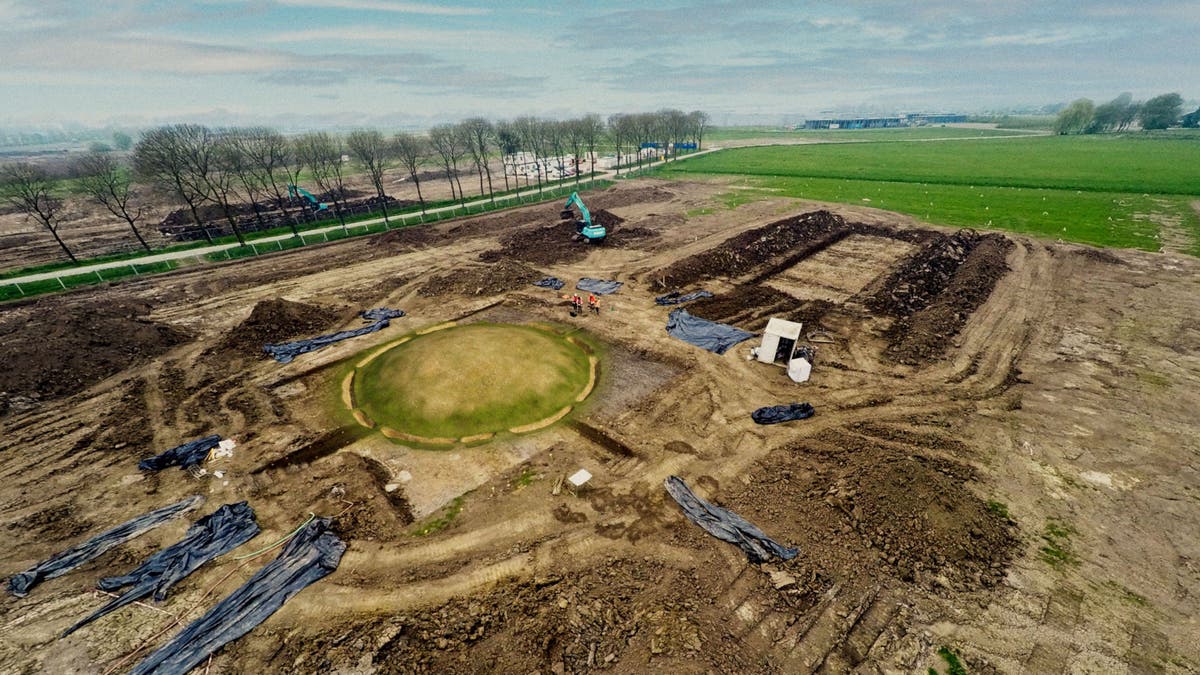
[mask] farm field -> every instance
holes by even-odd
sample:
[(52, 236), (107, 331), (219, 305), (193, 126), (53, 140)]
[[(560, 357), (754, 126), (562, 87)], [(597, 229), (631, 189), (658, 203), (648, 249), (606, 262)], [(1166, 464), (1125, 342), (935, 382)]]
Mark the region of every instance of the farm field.
[(794, 130), (775, 127), (718, 127), (705, 134), (705, 140), (718, 144), (727, 144), (732, 141), (756, 140), (761, 142), (800, 143), (809, 142), (870, 141), (880, 142), (918, 140), (965, 138), (980, 138), (1017, 135), (1023, 132), (1010, 130), (954, 126), (928, 126), (879, 129), (808, 130)]
[(743, 176), (747, 186), (762, 188), (768, 194), (847, 203), (868, 204), (949, 225), (1005, 229), (1041, 236), (1100, 245), (1158, 250), (1165, 246), (1194, 255), (1200, 253), (1200, 217), (1193, 205), (1200, 195), (1200, 167), (1194, 160), (1200, 144), (1192, 138), (1064, 137), (915, 143), (878, 143), (738, 148), (698, 158), (663, 169), (662, 176), (695, 178), (705, 175)]
[[(204, 665), (211, 672), (732, 672), (741, 673), (946, 672), (951, 657), (971, 672), (1195, 672), (1200, 666), (1195, 633), (1200, 486), (1194, 465), (1200, 398), (1200, 259), (1175, 253), (1100, 249), (1007, 232), (971, 233), (878, 208), (881, 191), (832, 204), (797, 198), (755, 176), (696, 174), (622, 180), (582, 196), (612, 230), (604, 246), (576, 243), (555, 202), (408, 228), (10, 303), (0, 317), (0, 361), (23, 366), (0, 370), (0, 575), (7, 577), (138, 514), (201, 493), (205, 511), (247, 499), (262, 530), (243, 551), (269, 547), (312, 515), (328, 517), (347, 548), (338, 567)], [(37, 588), (24, 598), (0, 595), (0, 672), (122, 672), (245, 582), (276, 553), (246, 560), (224, 555), (175, 585), (164, 602), (130, 605), (60, 640), (59, 632), (110, 598), (94, 592), (95, 579), (123, 573), (183, 535), (188, 523), (178, 519)], [(663, 487), (677, 475), (701, 497), (738, 514), (798, 555), (759, 563), (689, 521)], [(700, 288), (714, 295), (682, 306), (692, 315), (755, 334), (720, 356), (671, 336), (657, 295)], [(803, 321), (802, 336), (816, 348), (811, 381), (799, 386), (780, 367), (747, 358), (769, 318)], [(238, 440), (232, 456), (214, 457), (199, 471), (138, 471), (138, 461), (208, 433)], [(450, 408), (516, 403), (509, 385), (525, 373), (530, 390), (553, 393), (572, 407), (545, 427), (521, 428), (548, 411), (472, 410), (472, 426), (451, 427)], [(277, 364), (262, 346), (362, 327), (361, 309), (403, 308), (388, 327)], [(418, 406), (428, 433), (463, 434), (432, 450), (348, 418), (345, 401), (402, 426)], [(622, 282), (594, 314), (574, 315), (562, 296), (584, 277)], [(811, 419), (761, 426), (750, 417), (757, 408), (795, 402), (814, 405)], [(421, 379), (471, 378), (466, 403), (443, 392), (400, 392)], [(593, 478), (577, 491), (564, 481), (581, 468)], [(1052, 190), (987, 187), (1032, 199)], [(561, 292), (533, 285), (549, 275), (567, 283)], [(487, 437), (493, 414), (516, 426)]]

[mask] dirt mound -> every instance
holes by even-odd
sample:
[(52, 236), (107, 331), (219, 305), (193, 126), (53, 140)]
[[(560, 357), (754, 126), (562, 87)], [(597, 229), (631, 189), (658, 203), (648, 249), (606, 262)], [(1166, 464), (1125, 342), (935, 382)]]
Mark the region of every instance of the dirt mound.
[(802, 322), (807, 326), (814, 325), (835, 305), (827, 301), (821, 300), (801, 301), (768, 286), (750, 284), (739, 287), (728, 293), (720, 294), (691, 303), (687, 307), (689, 313), (710, 320), (733, 325), (755, 332), (764, 328), (769, 318), (775, 317)]
[[(977, 477), (973, 469), (963, 464), (886, 447), (875, 440), (839, 428), (769, 456), (756, 467), (751, 485), (737, 488), (725, 498), (741, 515), (802, 550), (797, 562), (832, 575), (886, 572), (901, 580), (930, 588), (944, 587), (974, 590), (999, 584), (1018, 544), (1015, 527), (999, 507), (992, 508), (964, 485)], [(927, 445), (917, 437), (915, 449)]]
[(494, 262), (511, 258), (542, 266), (582, 261), (590, 251), (588, 242), (577, 241), (578, 236), (572, 222), (559, 222), (548, 226), (528, 227), (512, 232), (501, 237), (501, 248), (480, 253), (479, 259), (484, 262)]
[(266, 358), (262, 346), (318, 334), (348, 319), (350, 314), (345, 309), (324, 307), (276, 298), (258, 302), (247, 318), (231, 331), (209, 352), (248, 357), (254, 356)]
[(37, 399), (50, 399), (77, 393), (121, 371), (148, 361), (191, 339), (190, 335), (172, 326), (155, 322), (146, 317), (152, 308), (148, 302), (115, 298), (92, 305), (87, 311), (35, 314), (30, 318), (16, 317), (0, 325), (0, 363), (9, 364), (0, 370), (0, 392)]
[(593, 224), (602, 226), (608, 229), (610, 233), (619, 225), (625, 222), (623, 218), (603, 209), (590, 212)]
[(451, 294), (470, 295), (494, 295), (524, 287), (546, 276), (532, 267), (513, 260), (502, 259), (497, 263), (480, 267), (472, 267), (433, 277), (417, 291), (420, 296), (433, 297)]
[(889, 341), (888, 356), (900, 363), (916, 365), (941, 355), (975, 310), (986, 301), (998, 280), (1009, 270), (1006, 259), (1014, 244), (1000, 234), (981, 235), (969, 229), (934, 240), (898, 268), (877, 292), (863, 300), (875, 312), (898, 318), (885, 335)]
[(827, 247), (852, 233), (842, 218), (824, 210), (792, 217), (741, 233), (706, 251), (679, 261), (655, 273), (652, 278), (658, 288), (667, 289), (687, 286), (714, 277), (736, 278), (752, 272), (786, 254), (788, 265)]
[(588, 202), (591, 208), (600, 209), (610, 209), (624, 207), (644, 203), (666, 202), (674, 199), (675, 194), (667, 189), (654, 186), (631, 189), (612, 188), (596, 194), (588, 196)]
[(449, 238), (445, 233), (438, 229), (427, 226), (415, 225), (391, 230), (373, 237), (370, 241), (370, 245), (385, 248), (394, 252), (407, 251), (423, 247), (440, 245), (446, 243)]

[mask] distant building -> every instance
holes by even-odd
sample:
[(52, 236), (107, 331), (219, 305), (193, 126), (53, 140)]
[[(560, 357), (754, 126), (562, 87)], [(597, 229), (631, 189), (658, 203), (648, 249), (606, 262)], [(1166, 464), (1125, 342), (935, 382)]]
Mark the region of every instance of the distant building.
[(891, 117), (854, 117), (811, 119), (805, 121), (802, 127), (796, 127), (810, 130), (823, 129), (863, 129), (890, 128), (939, 124), (962, 123), (966, 121), (966, 114), (934, 114), (920, 113), (918, 114), (908, 114)]

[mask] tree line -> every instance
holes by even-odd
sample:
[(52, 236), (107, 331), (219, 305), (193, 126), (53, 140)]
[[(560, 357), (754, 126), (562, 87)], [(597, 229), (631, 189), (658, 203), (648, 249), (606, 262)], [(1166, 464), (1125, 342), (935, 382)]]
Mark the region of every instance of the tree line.
[(1061, 135), (1072, 134), (1091, 134), (1127, 130), (1136, 120), (1144, 130), (1161, 130), (1180, 124), (1185, 127), (1195, 128), (1200, 122), (1200, 109), (1181, 117), (1183, 100), (1179, 93), (1169, 93), (1160, 95), (1143, 102), (1134, 101), (1130, 93), (1122, 93), (1111, 101), (1098, 105), (1088, 98), (1077, 99), (1059, 112), (1054, 125), (1054, 132)]
[(495, 122), (479, 117), (433, 127), (425, 136), (404, 132), (388, 135), (376, 129), (363, 129), (344, 134), (312, 132), (290, 137), (268, 127), (213, 128), (196, 124), (165, 125), (145, 131), (126, 155), (95, 148), (72, 161), (63, 176), (35, 163), (17, 162), (0, 166), (0, 198), (48, 231), (72, 263), (79, 263), (59, 233), (62, 204), (60, 180), (70, 180), (85, 197), (128, 226), (142, 248), (152, 250), (138, 229), (145, 212), (138, 186), (142, 184), (182, 205), (208, 242), (214, 242), (201, 211), (216, 208), (240, 244), (245, 244), (240, 205), (248, 203), (260, 225), (268, 211), (279, 211), (295, 236), (299, 236), (295, 212), (307, 208), (297, 189), (303, 176), (330, 200), (334, 217), (346, 228), (348, 169), (356, 168), (368, 177), (386, 224), (390, 217), (384, 175), (397, 167), (412, 179), (422, 214), (427, 208), (420, 181), (430, 178), (429, 168), (448, 182), (452, 200), (466, 203), (462, 172), (478, 179), (479, 196), (493, 201), (500, 182), (493, 174), (492, 158), (500, 158), (504, 191), (536, 184), (540, 193), (545, 182), (573, 174), (577, 185), (585, 167), (594, 174), (598, 150), (615, 150), (618, 174), (623, 164), (641, 168), (647, 145), (659, 148), (666, 159), (676, 158), (682, 145), (700, 149), (711, 120), (705, 112), (668, 109), (653, 113), (613, 114), (606, 120), (592, 113), (576, 119), (556, 120), (527, 116)]

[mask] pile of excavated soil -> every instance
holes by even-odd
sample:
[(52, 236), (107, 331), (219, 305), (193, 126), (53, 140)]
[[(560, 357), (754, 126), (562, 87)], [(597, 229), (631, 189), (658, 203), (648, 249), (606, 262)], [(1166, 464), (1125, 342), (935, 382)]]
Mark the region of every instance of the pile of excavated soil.
[(823, 300), (802, 301), (765, 285), (748, 284), (737, 287), (732, 291), (696, 301), (687, 305), (688, 313), (710, 320), (733, 325), (754, 332), (761, 330), (770, 318), (782, 318), (787, 320), (803, 322), (807, 326), (814, 325), (834, 307), (833, 303)]
[(502, 236), (500, 240), (501, 248), (480, 253), (479, 259), (484, 262), (494, 262), (510, 258), (541, 266), (582, 261), (586, 257), (592, 244), (580, 241), (573, 222), (563, 221), (547, 226), (525, 227)]
[(23, 315), (0, 323), (0, 364), (0, 392), (36, 399), (50, 399), (77, 393), (123, 370), (150, 360), (191, 339), (188, 334), (172, 326), (155, 322), (146, 317), (152, 308), (148, 302), (113, 298), (93, 305), (82, 311), (34, 313), (27, 318)]
[(484, 266), (474, 266), (461, 269), (445, 274), (433, 277), (417, 291), (420, 296), (434, 297), (452, 294), (467, 295), (495, 295), (522, 288), (540, 279), (544, 278), (544, 274), (529, 266), (514, 260), (502, 259), (499, 262)]
[(963, 231), (936, 239), (902, 264), (875, 294), (864, 299), (864, 303), (874, 311), (898, 318), (885, 335), (889, 342), (887, 356), (899, 363), (918, 365), (943, 354), (951, 339), (959, 333), (973, 312), (987, 300), (999, 279), (1009, 270), (1006, 259), (1015, 244), (1000, 234), (981, 235), (973, 231)]
[(989, 509), (987, 503), (964, 485), (977, 477), (968, 465), (884, 446), (878, 441), (838, 429), (777, 452), (760, 462), (749, 485), (735, 487), (727, 502), (767, 532), (801, 548), (801, 560), (819, 570), (847, 570), (850, 566), (875, 567), (903, 581), (929, 588), (945, 587), (976, 590), (999, 584), (1018, 544), (1015, 527), (1006, 517)]
[(277, 298), (258, 302), (246, 319), (228, 333), (210, 352), (239, 356), (256, 356), (266, 358), (263, 348), (265, 344), (274, 344), (300, 338), (313, 336), (347, 320), (350, 314), (343, 308), (323, 307)]
[(617, 226), (625, 222), (623, 218), (603, 209), (599, 209), (591, 212), (593, 224), (603, 226), (608, 229), (610, 235)]
[(739, 278), (784, 255), (797, 261), (831, 245), (852, 232), (841, 217), (822, 210), (792, 217), (741, 233), (706, 251), (676, 262), (654, 273), (651, 279), (660, 288), (666, 290), (688, 286), (715, 277)]

